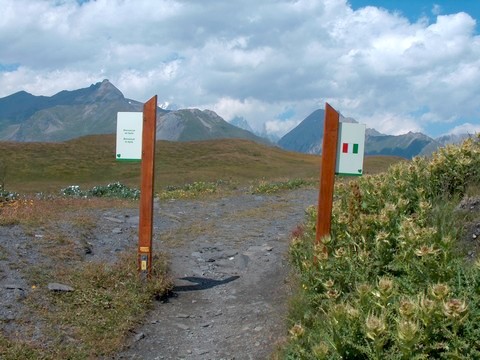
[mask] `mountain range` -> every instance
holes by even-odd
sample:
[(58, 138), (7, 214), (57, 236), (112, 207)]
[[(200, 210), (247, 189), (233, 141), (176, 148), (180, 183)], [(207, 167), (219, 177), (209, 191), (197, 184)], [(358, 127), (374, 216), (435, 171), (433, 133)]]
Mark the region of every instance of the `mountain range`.
[[(34, 142), (58, 142), (93, 134), (111, 134), (116, 132), (116, 116), (119, 111), (134, 112), (143, 110), (143, 103), (125, 97), (120, 90), (106, 79), (87, 88), (70, 91), (64, 90), (52, 96), (37, 96), (21, 91), (0, 99), (0, 141)], [(177, 109), (176, 105), (165, 102), (160, 104), (157, 110), (157, 140), (192, 141), (223, 138), (241, 138), (272, 145), (272, 138), (266, 139), (266, 134), (255, 134), (245, 118), (236, 117), (229, 123), (212, 111), (195, 109)], [(439, 147), (448, 143), (461, 141), (466, 135), (450, 136), (433, 139), (421, 133), (409, 133), (395, 136), (382, 134), (374, 129), (366, 129), (365, 155), (394, 155), (409, 158), (418, 155), (428, 155)], [(277, 145), (284, 149), (298, 152), (320, 154), (323, 134), (324, 110), (320, 109), (313, 112), (297, 126), (279, 140)], [(356, 122), (355, 119), (340, 117), (342, 122)]]
[[(125, 98), (121, 91), (106, 79), (87, 88), (70, 91), (62, 91), (50, 97), (44, 96), (35, 96), (24, 91), (19, 92), (0, 99), (0, 141), (37, 142), (54, 142), (63, 141), (91, 134), (111, 134), (116, 132), (116, 122), (117, 112), (141, 112), (143, 108), (143, 103), (131, 99)], [(157, 140), (190, 141), (223, 138), (240, 138), (247, 139), (261, 143), (269, 143), (267, 140), (230, 124), (211, 110), (183, 109), (172, 111), (157, 107)]]
[[(400, 156), (406, 158), (411, 158), (418, 155), (427, 156), (440, 147), (450, 143), (456, 143), (460, 142), (466, 138), (469, 134), (457, 135), (449, 135), (434, 139), (420, 132), (410, 132), (400, 135), (389, 135), (383, 134), (372, 128), (367, 128), (365, 136), (365, 155), (387, 155)], [(320, 109), (315, 111), (306, 118), (298, 125), (279, 140), (278, 145), (287, 150), (313, 154), (320, 154), (322, 146), (324, 119), (325, 114), (324, 110)], [(340, 115), (340, 122), (357, 122), (351, 118), (346, 118)]]

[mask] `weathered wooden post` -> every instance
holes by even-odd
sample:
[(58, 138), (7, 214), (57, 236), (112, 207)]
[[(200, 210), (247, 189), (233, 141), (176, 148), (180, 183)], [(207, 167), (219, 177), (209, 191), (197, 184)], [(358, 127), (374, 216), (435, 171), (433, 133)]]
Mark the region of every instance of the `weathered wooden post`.
[(143, 113), (142, 148), (141, 175), (140, 215), (139, 224), (138, 264), (139, 271), (142, 278), (150, 278), (152, 271), (152, 244), (153, 222), (153, 207), (154, 185), (154, 168), (155, 154), (156, 132), (156, 122), (157, 96), (154, 96), (144, 104)]
[(330, 235), (332, 210), (336, 163), (337, 157), (337, 149), (339, 125), (339, 113), (326, 102), (325, 109), (324, 134), (323, 137), (321, 162), (320, 179), (320, 183), (316, 232), (316, 243), (322, 246), (322, 251), (327, 255), (327, 250), (322, 241), (323, 238)]

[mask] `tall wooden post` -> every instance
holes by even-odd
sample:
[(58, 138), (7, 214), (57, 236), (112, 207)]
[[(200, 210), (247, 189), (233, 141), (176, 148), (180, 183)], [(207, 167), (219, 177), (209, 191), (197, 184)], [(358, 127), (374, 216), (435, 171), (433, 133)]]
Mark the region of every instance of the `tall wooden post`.
[(141, 173), (140, 217), (139, 224), (138, 268), (142, 278), (150, 278), (152, 270), (152, 244), (153, 222), (153, 206), (154, 184), (154, 167), (155, 153), (156, 131), (156, 122), (157, 96), (154, 96), (144, 104), (143, 115), (142, 148)]
[(323, 245), (323, 252), (327, 254), (327, 250), (322, 241), (323, 237), (330, 235), (334, 187), (338, 137), (339, 125), (339, 113), (326, 102), (325, 109), (324, 131), (322, 149), (320, 177), (320, 184), (316, 232), (316, 240), (317, 244)]

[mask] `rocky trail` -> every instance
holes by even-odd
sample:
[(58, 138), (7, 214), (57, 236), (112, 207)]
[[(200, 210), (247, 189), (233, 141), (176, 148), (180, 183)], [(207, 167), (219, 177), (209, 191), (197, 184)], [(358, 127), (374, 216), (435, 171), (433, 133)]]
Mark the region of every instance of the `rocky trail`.
[[(134, 332), (114, 359), (267, 359), (287, 332), (286, 322), (288, 297), (291, 290), (288, 282), (289, 270), (287, 253), (291, 231), (304, 219), (305, 209), (317, 202), (318, 191), (311, 189), (302, 189), (270, 195), (254, 195), (241, 191), (222, 197), (210, 197), (205, 199), (161, 201), (155, 204), (154, 221), (154, 253), (160, 250), (169, 256), (174, 288), (170, 297), (157, 302), (145, 321)], [(28, 338), (42, 342), (44, 325), (25, 304), (24, 299), (39, 296), (24, 276), (25, 269), (56, 266), (48, 252), (59, 253), (63, 249), (49, 246), (52, 232), (69, 240), (63, 246), (82, 261), (114, 261), (120, 252), (129, 249), (135, 251), (138, 237), (138, 209), (134, 208), (93, 209), (86, 219), (95, 219), (95, 225), (83, 234), (67, 219), (60, 221), (53, 230), (46, 227), (26, 231), (17, 225), (0, 227), (0, 319), (3, 334), (14, 338), (28, 326)]]
[(172, 274), (175, 285), (172, 296), (163, 303), (158, 303), (150, 314), (145, 324), (137, 330), (130, 340), (131, 344), (127, 350), (117, 355), (116, 359), (266, 359), (286, 333), (287, 298), (289, 293), (287, 252), (290, 233), (303, 220), (305, 208), (316, 203), (317, 192), (313, 190), (299, 190), (276, 195), (264, 196), (246, 195), (210, 200), (168, 202), (157, 206), (155, 229), (159, 236), (155, 248), (170, 253)]

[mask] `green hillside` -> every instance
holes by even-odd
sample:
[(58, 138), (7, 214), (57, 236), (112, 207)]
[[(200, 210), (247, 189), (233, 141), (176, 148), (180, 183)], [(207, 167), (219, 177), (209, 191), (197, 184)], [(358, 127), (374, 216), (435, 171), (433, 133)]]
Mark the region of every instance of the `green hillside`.
[[(5, 172), (5, 186), (11, 191), (23, 192), (56, 191), (63, 187), (71, 185), (91, 186), (118, 181), (130, 186), (139, 186), (140, 172), (140, 163), (124, 163), (115, 161), (115, 135), (93, 135), (61, 143), (34, 143), (0, 142), (0, 180)], [(180, 185), (197, 181), (231, 180), (243, 184), (259, 179), (272, 180), (282, 178), (318, 178), (320, 160), (318, 156), (285, 151), (275, 147), (270, 147), (246, 140), (230, 139), (193, 142), (176, 142), (158, 141), (156, 151), (156, 167), (155, 184), (157, 189), (170, 185)], [(385, 170), (391, 163), (399, 161), (400, 157), (366, 157), (365, 173), (374, 173)]]

